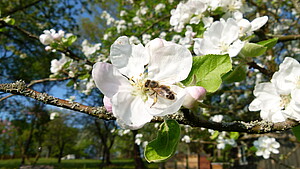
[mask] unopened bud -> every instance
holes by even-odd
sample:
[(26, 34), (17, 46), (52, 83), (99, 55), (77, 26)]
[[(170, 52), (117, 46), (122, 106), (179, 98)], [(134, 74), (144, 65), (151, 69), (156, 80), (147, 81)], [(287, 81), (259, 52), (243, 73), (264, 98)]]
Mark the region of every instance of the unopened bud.
[(200, 86), (189, 86), (191, 87), (186, 87), (185, 90), (186, 90), (186, 94), (185, 99), (183, 105), (184, 107), (190, 109), (196, 106), (198, 102), (199, 101), (204, 99), (206, 95), (206, 89)]

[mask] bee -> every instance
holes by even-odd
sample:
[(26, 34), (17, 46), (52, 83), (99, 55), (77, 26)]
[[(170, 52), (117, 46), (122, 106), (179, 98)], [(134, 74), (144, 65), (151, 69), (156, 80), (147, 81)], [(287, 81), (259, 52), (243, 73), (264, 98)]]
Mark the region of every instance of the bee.
[(146, 91), (153, 91), (153, 93), (149, 95), (155, 95), (153, 104), (150, 107), (150, 108), (156, 104), (157, 102), (158, 96), (165, 98), (169, 100), (175, 100), (175, 95), (177, 94), (170, 90), (170, 87), (165, 85), (161, 85), (156, 81), (147, 79), (144, 85), (144, 86), (146, 89)]

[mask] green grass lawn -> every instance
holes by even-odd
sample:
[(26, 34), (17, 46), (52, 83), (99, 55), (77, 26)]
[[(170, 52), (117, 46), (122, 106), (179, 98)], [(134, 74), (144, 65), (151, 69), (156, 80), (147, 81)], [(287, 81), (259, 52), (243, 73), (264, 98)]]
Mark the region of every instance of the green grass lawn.
[[(66, 160), (62, 160), (61, 164), (57, 164), (57, 159), (53, 158), (45, 159), (47, 158), (42, 158), (38, 161), (37, 165), (49, 165), (54, 166), (55, 169), (61, 169), (70, 168), (74, 169), (78, 168), (93, 169), (98, 169), (101, 163), (101, 161), (99, 160), (85, 159)], [(112, 165), (103, 168), (108, 169), (112, 169), (110, 168), (119, 169), (130, 169), (134, 168), (134, 163), (133, 159), (122, 159), (118, 160), (112, 160)], [(0, 160), (0, 169), (18, 169), (20, 165), (21, 159), (14, 159), (10, 160)], [(158, 164), (149, 164), (147, 165), (149, 169), (156, 169), (158, 168)]]

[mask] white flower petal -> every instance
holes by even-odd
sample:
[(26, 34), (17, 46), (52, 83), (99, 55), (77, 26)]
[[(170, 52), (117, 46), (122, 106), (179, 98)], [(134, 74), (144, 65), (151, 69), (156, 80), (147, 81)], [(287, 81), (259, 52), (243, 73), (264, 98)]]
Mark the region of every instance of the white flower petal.
[(145, 108), (145, 104), (140, 97), (137, 97), (133, 95), (129, 92), (120, 92), (115, 95), (114, 95), (112, 99), (113, 109), (113, 113), (116, 117), (118, 119), (118, 123), (121, 127), (126, 128), (133, 130), (134, 130), (138, 129), (142, 127), (148, 122), (150, 122), (153, 117), (153, 116), (149, 114)]
[(278, 89), (278, 92), (281, 94), (286, 95), (290, 94), (291, 90), (295, 88), (297, 84), (298, 78), (300, 75), (300, 65), (297, 60), (294, 59), (289, 57), (286, 57), (279, 67), (279, 71), (274, 73), (274, 74), (271, 81)]
[(245, 43), (245, 42), (242, 41), (238, 39), (239, 40), (236, 40), (233, 44), (229, 46), (228, 53), (230, 57), (234, 57), (234, 56), (238, 55), (238, 54), (241, 50), (243, 47)]
[(147, 64), (149, 59), (145, 49), (141, 44), (137, 45), (133, 45), (129, 44), (129, 40), (127, 36), (123, 36), (121, 37), (120, 37), (115, 41), (111, 47), (110, 52), (110, 56), (109, 56), (112, 63), (115, 67), (119, 69), (120, 72), (130, 78), (134, 76), (136, 77), (140, 74), (144, 72), (144, 65), (146, 65)]
[(178, 111), (182, 105), (183, 104), (186, 93), (184, 89), (174, 85), (171, 85), (171, 92), (172, 90), (175, 94), (176, 92), (175, 99), (176, 100), (169, 100), (160, 96), (157, 96), (157, 101), (152, 107), (153, 101), (154, 103), (153, 99), (155, 96), (152, 97), (152, 100), (150, 97), (145, 103), (145, 105), (147, 110), (151, 115), (156, 116), (164, 116), (170, 114), (172, 114)]
[(233, 41), (237, 40), (239, 33), (239, 27), (234, 19), (230, 18), (229, 18), (226, 23), (223, 30), (222, 29), (222, 34), (221, 41), (222, 41), (228, 44), (228, 45), (232, 43)]
[(250, 111), (257, 111), (261, 110), (261, 102), (262, 104), (261, 100), (257, 99), (254, 99), (250, 104), (248, 108)]
[(199, 49), (200, 53), (202, 53), (203, 55), (210, 54), (221, 54), (221, 51), (219, 46), (216, 46), (220, 43), (219, 42), (215, 43), (209, 39), (202, 39), (200, 42), (198, 51)]
[(280, 111), (276, 111), (278, 112), (273, 113), (271, 117), (272, 118), (266, 119), (264, 120), (272, 121), (273, 123), (282, 122), (286, 120), (286, 119), (282, 112)]
[[(164, 43), (162, 47), (157, 41), (150, 41), (146, 46), (146, 48), (152, 49), (150, 55), (150, 59), (148, 67), (148, 77), (153, 80), (162, 81), (166, 82), (170, 84), (184, 80), (188, 75), (191, 69), (192, 65), (192, 56), (189, 50), (186, 48), (184, 46), (162, 40), (160, 40)], [(155, 49), (151, 46), (156, 45)]]
[(251, 30), (253, 31), (257, 30), (263, 26), (264, 25), (265, 25), (268, 20), (268, 16), (262, 16), (264, 17), (259, 17), (254, 19), (251, 23)]
[(196, 55), (199, 56), (204, 55), (201, 51), (200, 45), (202, 40), (204, 39), (200, 38), (196, 38), (194, 39), (195, 43), (194, 41), (194, 46), (193, 50)]
[(96, 85), (101, 92), (106, 96), (110, 98), (112, 98), (117, 92), (124, 91), (130, 91), (132, 87), (127, 79), (123, 76), (121, 74), (114, 66), (108, 63), (98, 62), (93, 66), (92, 75), (94, 82), (95, 80)]

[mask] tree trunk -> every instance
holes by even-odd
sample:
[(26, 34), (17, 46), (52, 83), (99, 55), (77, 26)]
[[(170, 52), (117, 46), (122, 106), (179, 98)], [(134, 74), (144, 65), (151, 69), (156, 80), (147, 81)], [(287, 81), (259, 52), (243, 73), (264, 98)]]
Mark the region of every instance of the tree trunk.
[(58, 163), (61, 163), (61, 158), (63, 157), (64, 145), (66, 144), (62, 143), (62, 147), (61, 145), (60, 150), (58, 158)]
[(142, 160), (140, 150), (138, 145), (136, 144), (135, 143), (135, 137), (138, 132), (136, 131), (138, 130), (134, 130), (132, 131), (133, 133), (133, 140), (134, 146), (133, 150), (134, 154), (135, 168), (136, 169), (146, 169), (146, 167)]
[(35, 116), (34, 118), (32, 118), (31, 122), (31, 126), (29, 135), (25, 143), (24, 148), (22, 152), (22, 158), (21, 165), (24, 165), (25, 164), (25, 160), (27, 156), (27, 153), (31, 143), (32, 139), (33, 132), (36, 118)]

